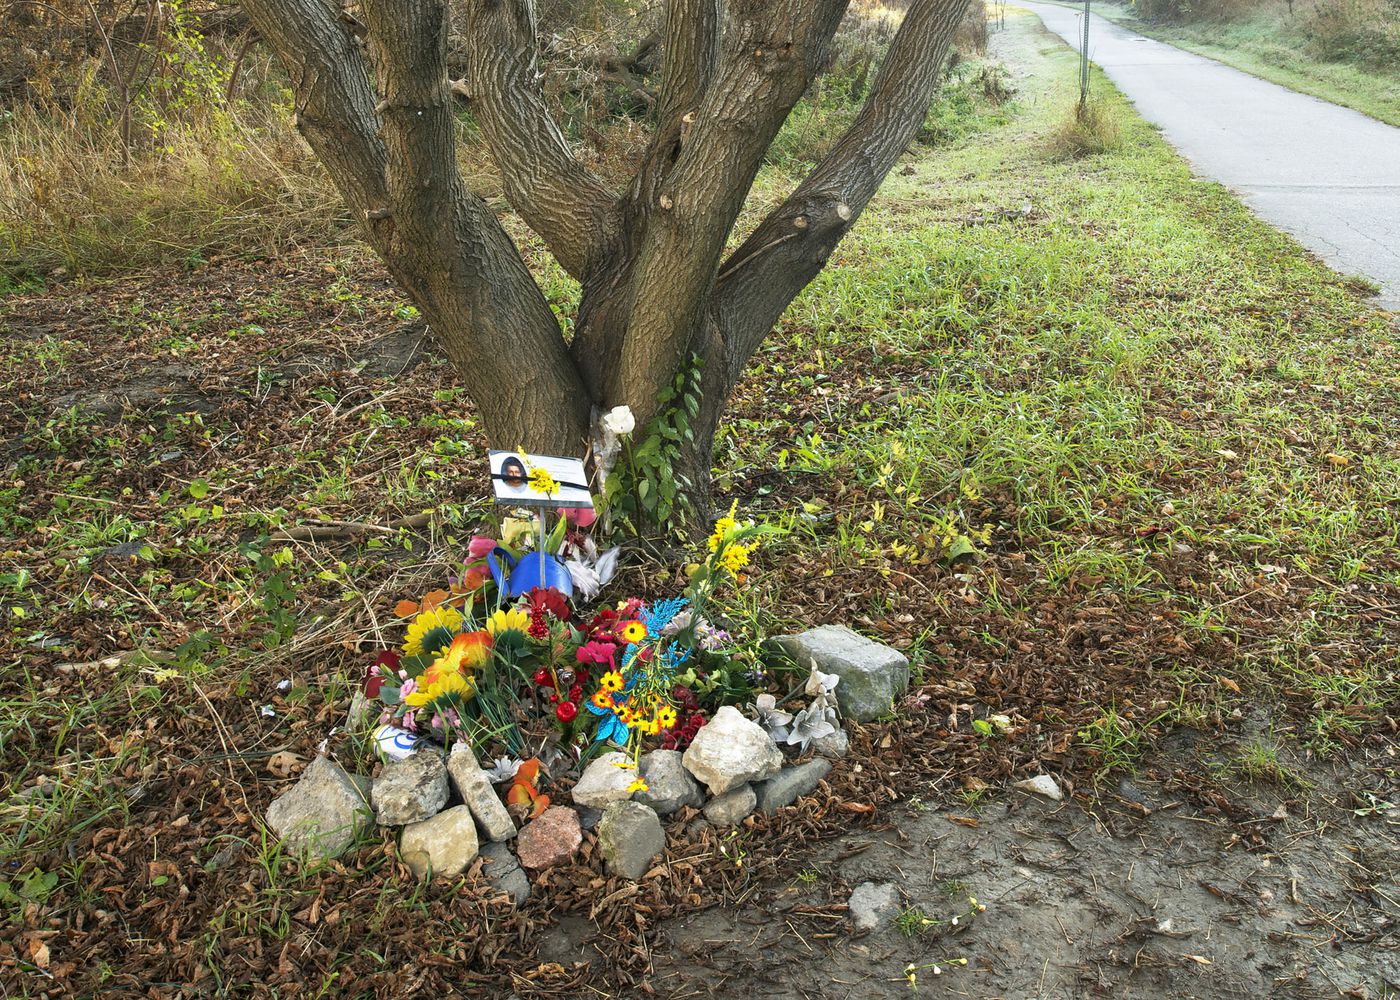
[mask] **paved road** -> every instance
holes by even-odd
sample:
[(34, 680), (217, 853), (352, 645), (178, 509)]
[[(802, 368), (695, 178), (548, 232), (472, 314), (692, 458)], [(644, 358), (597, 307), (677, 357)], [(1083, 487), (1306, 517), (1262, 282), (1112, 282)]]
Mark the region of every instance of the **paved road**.
[[(1198, 174), (1224, 183), (1242, 197), (1260, 217), (1289, 233), (1343, 274), (1362, 274), (1381, 284), (1380, 305), (1400, 312), (1400, 130), (1355, 112), (1272, 84), (1208, 59), (1144, 37), (1095, 15), (1090, 26), (1089, 56), (1134, 103), (1145, 118), (1159, 125), (1167, 139), (1190, 161)], [(1016, 0), (1016, 5), (1035, 12), (1049, 28), (1079, 50), (1080, 14), (1066, 7)]]

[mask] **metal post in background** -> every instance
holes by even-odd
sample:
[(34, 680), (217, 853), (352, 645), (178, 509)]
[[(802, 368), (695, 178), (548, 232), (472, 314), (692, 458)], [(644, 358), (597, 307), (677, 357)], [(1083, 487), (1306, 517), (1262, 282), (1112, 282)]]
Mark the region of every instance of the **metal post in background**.
[(1084, 0), (1084, 7), (1082, 17), (1081, 46), (1080, 91), (1079, 114), (1082, 118), (1086, 108), (1089, 89), (1089, 57), (1088, 52), (1091, 0)]

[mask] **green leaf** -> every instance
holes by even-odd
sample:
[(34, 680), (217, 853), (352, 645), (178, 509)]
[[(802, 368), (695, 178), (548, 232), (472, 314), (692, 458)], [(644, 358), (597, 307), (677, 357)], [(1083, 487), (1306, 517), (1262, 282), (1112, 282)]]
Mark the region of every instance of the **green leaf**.
[(209, 491), (209, 484), (203, 479), (194, 479), (189, 486), (189, 493), (191, 497), (197, 500), (202, 499), (208, 495)]

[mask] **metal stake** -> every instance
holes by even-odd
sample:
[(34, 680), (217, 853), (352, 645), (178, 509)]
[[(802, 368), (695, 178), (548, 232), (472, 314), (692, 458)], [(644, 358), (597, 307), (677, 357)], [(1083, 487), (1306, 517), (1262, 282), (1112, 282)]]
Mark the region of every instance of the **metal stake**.
[(1079, 106), (1079, 112), (1081, 119), (1086, 109), (1089, 86), (1089, 61), (1088, 50), (1091, 0), (1084, 0), (1084, 8), (1082, 18), (1081, 47), (1081, 69), (1080, 78), (1081, 92)]
[(547, 586), (545, 571), (546, 560), (545, 553), (545, 508), (540, 507), (538, 512), (539, 530), (538, 556), (539, 562), (539, 586), (542, 590)]

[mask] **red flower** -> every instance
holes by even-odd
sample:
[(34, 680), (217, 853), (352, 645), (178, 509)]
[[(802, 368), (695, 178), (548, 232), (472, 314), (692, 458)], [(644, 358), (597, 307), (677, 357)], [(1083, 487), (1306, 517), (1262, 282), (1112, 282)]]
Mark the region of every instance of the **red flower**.
[(564, 701), (555, 706), (555, 712), (556, 717), (560, 723), (566, 724), (572, 721), (576, 718), (578, 710), (577, 706), (574, 702), (568, 701)]
[(576, 659), (580, 664), (590, 663), (614, 665), (618, 647), (613, 643), (595, 640), (590, 640), (579, 647), (576, 652)]
[(543, 588), (535, 587), (527, 594), (532, 615), (546, 612), (559, 621), (568, 621), (571, 616), (571, 611), (567, 600), (562, 593), (552, 588)]
[(365, 684), (365, 691), (366, 697), (372, 699), (377, 697), (384, 682), (384, 674), (396, 674), (399, 668), (399, 654), (392, 650), (385, 650), (379, 654), (375, 663), (367, 673)]

